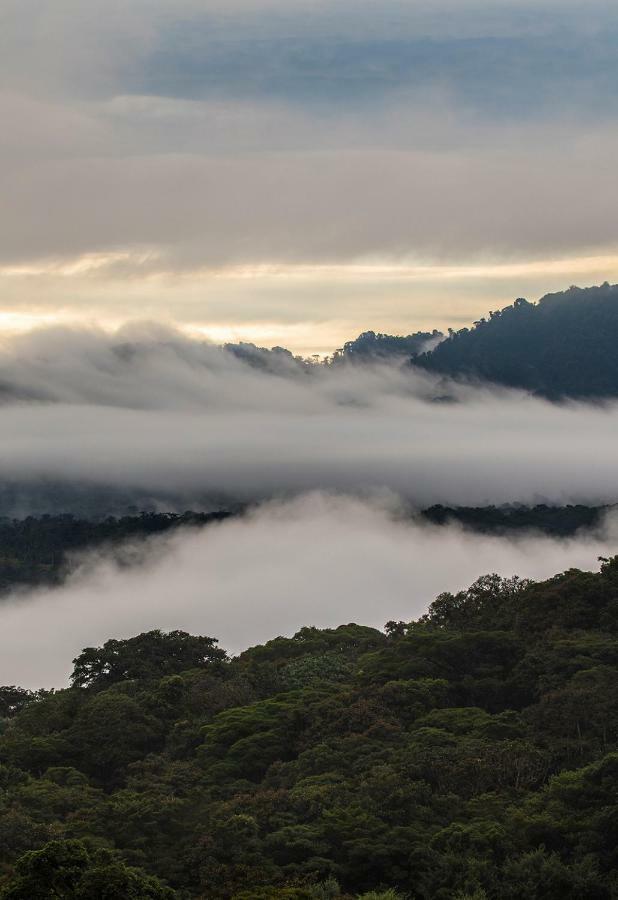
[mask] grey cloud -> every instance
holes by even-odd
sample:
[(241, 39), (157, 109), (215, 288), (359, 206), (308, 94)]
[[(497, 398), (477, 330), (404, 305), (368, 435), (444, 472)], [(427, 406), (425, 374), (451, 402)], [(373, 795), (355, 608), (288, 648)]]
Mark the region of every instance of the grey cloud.
[(338, 261), (370, 256), (458, 258), (488, 254), (543, 253), (612, 245), (616, 242), (614, 163), (617, 137), (611, 131), (560, 144), (561, 136), (524, 147), (526, 135), (515, 137), (511, 149), (455, 150), (432, 153), (422, 150), (366, 149), (235, 158), (167, 154), (157, 157), (61, 160), (6, 166), (0, 177), (6, 208), (13, 211), (0, 222), (1, 254), (5, 261), (50, 256), (70, 256), (91, 251), (152, 248), (164, 254), (158, 265), (164, 268), (264, 261)]
[(615, 102), (618, 67), (613, 9), (601, 1), (586, 5), (585, 14), (573, 4), (456, 2), (372, 4), (145, 2), (41, 3), (8, 1), (0, 14), (0, 72), (6, 93), (2, 98), (0, 254), (6, 263), (113, 250), (152, 251), (164, 269), (269, 261), (339, 261), (367, 257), (450, 258), (571, 252), (616, 243), (614, 168), (616, 133), (609, 112)]

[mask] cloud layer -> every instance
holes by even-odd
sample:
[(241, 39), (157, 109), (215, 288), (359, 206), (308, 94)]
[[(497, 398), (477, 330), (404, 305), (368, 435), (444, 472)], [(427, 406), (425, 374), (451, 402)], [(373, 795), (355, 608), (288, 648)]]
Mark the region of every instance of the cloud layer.
[(7, 343), (0, 357), (0, 384), (5, 403), (0, 409), (3, 439), (0, 457), (0, 480), (36, 484), (52, 481), (137, 490), (168, 506), (176, 500), (183, 508), (209, 497), (221, 502), (250, 501), (315, 489), (361, 492), (390, 489), (419, 507), (437, 502), (475, 505), (506, 502), (612, 502), (618, 499), (618, 461), (614, 452), (618, 435), (617, 406), (553, 405), (522, 393), (453, 383), (397, 366), (345, 366), (305, 370), (287, 356), (267, 356), (259, 369), (231, 353), (155, 326), (113, 333), (56, 329), (34, 333)]
[(19, 683), (30, 688), (64, 685), (71, 670), (70, 661), (84, 646), (98, 645), (110, 637), (124, 638), (152, 628), (181, 629), (218, 637), (222, 645), (234, 653), (280, 634), (290, 635), (302, 625), (331, 626), (353, 621), (380, 627), (389, 619), (409, 620), (423, 613), (439, 591), (465, 588), (478, 576), (487, 572), (543, 578), (570, 567), (597, 568), (597, 556), (612, 554), (616, 547), (616, 531), (608, 528), (604, 534), (561, 541), (538, 536), (509, 539), (470, 534), (453, 527), (419, 526), (401, 518), (393, 501), (371, 504), (352, 499), (315, 494), (281, 504), (267, 504), (247, 517), (199, 530), (188, 530), (133, 546), (134, 567), (119, 566), (111, 555), (99, 554), (83, 558), (80, 566), (62, 588), (36, 591), (4, 601), (0, 607), (0, 683)]
[[(615, 160), (617, 147), (618, 48), (615, 9), (610, 0), (590, 0), (585, 6), (548, 0), (466, 0), (291, 2), (276, 0), (132, 0), (90, 0), (87, 7), (73, 0), (5, 0), (0, 11), (0, 194), (0, 284), (4, 307), (0, 327), (27, 327), (38, 317), (120, 324), (139, 316), (206, 327), (211, 334), (265, 335), (306, 352), (334, 350), (344, 335), (368, 328), (400, 331), (467, 323), (517, 295), (534, 297), (570, 284), (618, 279)], [(505, 269), (514, 262), (524, 269), (515, 282)]]
[[(90, 2), (87, 9), (72, 0), (59, 0), (51, 6), (7, 0), (0, 21), (0, 114), (3, 124), (0, 148), (0, 274), (14, 308), (81, 315), (128, 316), (117, 276), (129, 279), (135, 305), (150, 300), (153, 314), (208, 324), (223, 319), (213, 272), (263, 265), (347, 265), (357, 260), (456, 263), (558, 258), (576, 259), (616, 251), (616, 80), (618, 73), (615, 9), (601, 0), (586, 3), (585, 15), (573, 4), (552, 2), (397, 2), (375, 3), (187, 2)], [(288, 292), (286, 321), (349, 321), (353, 313), (335, 280), (319, 285), (308, 279)], [(226, 292), (227, 321), (272, 322), (273, 310), (255, 285), (245, 283), (242, 290)], [(379, 327), (378, 309), (403, 302), (387, 285), (353, 286), (370, 293), (365, 327)], [(191, 274), (194, 294), (178, 297), (151, 280)], [(74, 268), (62, 291), (52, 290), (58, 261)], [(453, 315), (465, 292), (455, 288), (439, 298)], [(72, 284), (94, 253), (99, 260), (86, 283)], [(469, 320), (480, 312), (477, 301), (464, 297)], [(415, 305), (423, 302), (425, 286), (412, 292)], [(402, 309), (400, 319), (420, 320)], [(27, 272), (17, 286), (15, 269)], [(558, 288), (557, 280), (534, 288)]]

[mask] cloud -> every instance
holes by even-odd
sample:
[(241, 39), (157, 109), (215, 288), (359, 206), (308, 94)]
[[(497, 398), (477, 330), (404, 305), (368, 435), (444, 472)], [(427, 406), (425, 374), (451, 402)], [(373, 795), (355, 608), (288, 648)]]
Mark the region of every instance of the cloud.
[(64, 685), (71, 670), (70, 661), (84, 646), (99, 645), (110, 637), (125, 638), (150, 628), (179, 629), (218, 637), (223, 647), (236, 652), (280, 634), (290, 635), (302, 625), (333, 626), (350, 621), (381, 627), (389, 618), (409, 620), (422, 614), (439, 591), (465, 588), (478, 576), (487, 572), (543, 578), (570, 567), (596, 568), (598, 556), (614, 553), (616, 541), (610, 529), (601, 535), (559, 540), (532, 535), (515, 539), (481, 536), (450, 527), (419, 526), (403, 519), (394, 501), (367, 503), (351, 498), (315, 494), (284, 503), (266, 504), (244, 518), (197, 530), (186, 530), (133, 546), (134, 566), (119, 565), (112, 554), (98, 553), (82, 558), (74, 573), (61, 588), (33, 591), (0, 604), (0, 683), (17, 683), (32, 688)]
[[(271, 104), (158, 102), (130, 99), (102, 108), (50, 109), (12, 97), (4, 99), (8, 148), (0, 172), (5, 213), (0, 221), (1, 259), (5, 263), (58, 257), (71, 259), (88, 252), (149, 251), (154, 264), (136, 266), (132, 274), (268, 262), (342, 262), (365, 258), (452, 260), (535, 256), (615, 246), (613, 169), (618, 135), (613, 126), (596, 122), (576, 129), (569, 120), (517, 127), (514, 123), (480, 124), (464, 112), (456, 113), (447, 97), (404, 98), (371, 111), (316, 114)], [(62, 150), (63, 123), (75, 121), (72, 141)], [(532, 197), (536, 215), (529, 215)]]
[(136, 2), (55, 2), (51, 7), (25, 0), (5, 4), (0, 30), (2, 72), (0, 178), (4, 212), (0, 224), (0, 254), (6, 263), (116, 251), (151, 252), (165, 271), (245, 263), (345, 261), (366, 257), (462, 260), (471, 257), (527, 257), (615, 245), (615, 164), (617, 133), (611, 116), (618, 59), (608, 4), (586, 4), (586, 21), (573, 4), (464, 2), (363, 4)]
[(137, 491), (163, 505), (250, 501), (320, 488), (356, 492), (388, 488), (419, 507), (438, 502), (477, 505), (507, 502), (611, 502), (617, 500), (618, 463), (614, 449), (618, 435), (617, 405), (551, 404), (519, 392), (453, 383), (400, 366), (344, 366), (306, 371), (284, 356), (270, 359), (271, 370), (252, 367), (234, 354), (155, 326), (138, 326), (115, 333), (54, 329), (32, 333), (6, 342), (0, 363), (2, 450), (0, 456), (0, 478), (4, 484), (27, 484), (35, 494), (38, 485), (54, 482)]
[[(588, 281), (611, 279), (616, 271), (616, 76), (618, 63), (614, 5), (598, 0), (582, 5), (546, 0), (448, 0), (331, 2), (136, 0), (132, 2), (7, 0), (0, 7), (0, 195), (0, 287), (9, 324), (18, 317), (96, 320), (115, 325), (136, 315), (210, 328), (244, 326), (284, 341), (288, 322), (303, 324), (294, 346), (305, 351), (333, 350), (348, 333), (367, 328), (393, 330), (465, 324), (518, 294), (536, 296), (578, 280), (582, 258), (605, 258), (585, 276)], [(442, 281), (348, 274), (358, 263), (443, 270)], [(535, 277), (491, 274), (513, 263), (541, 269)], [(463, 264), (479, 270), (478, 278), (455, 282), (450, 273)], [(280, 266), (286, 271), (278, 280), (262, 274)], [(246, 268), (263, 272), (259, 277), (245, 277)]]

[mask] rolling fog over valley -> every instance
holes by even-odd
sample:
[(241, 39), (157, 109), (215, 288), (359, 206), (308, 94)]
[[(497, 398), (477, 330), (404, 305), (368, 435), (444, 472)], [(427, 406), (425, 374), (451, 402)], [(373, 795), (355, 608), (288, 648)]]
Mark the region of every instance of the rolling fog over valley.
[(509, 537), (475, 534), (454, 525), (439, 527), (410, 521), (393, 497), (369, 502), (314, 492), (291, 501), (267, 503), (245, 516), (201, 528), (182, 528), (171, 535), (131, 541), (114, 550), (103, 547), (74, 557), (66, 583), (56, 588), (23, 589), (0, 600), (3, 626), (0, 638), (0, 683), (11, 676), (26, 688), (63, 687), (68, 681), (67, 663), (84, 646), (98, 645), (111, 635), (121, 639), (155, 628), (218, 636), (222, 646), (234, 653), (279, 634), (291, 635), (304, 625), (329, 627), (353, 620), (381, 629), (388, 619), (407, 621), (423, 614), (439, 592), (461, 590), (485, 572), (539, 579), (569, 567), (596, 568), (598, 557), (611, 554), (618, 538), (618, 521), (612, 513), (597, 531), (559, 540), (531, 532)]
[(613, 0), (166, 0), (0, 0), (0, 900), (618, 900), (618, 5)]
[[(615, 399), (551, 401), (530, 393), (467, 377), (452, 378), (417, 367), (399, 353), (307, 362), (281, 349), (267, 351), (245, 343), (219, 347), (159, 326), (140, 323), (113, 333), (92, 329), (45, 329), (5, 341), (0, 362), (3, 440), (0, 468), (7, 514), (27, 515), (31, 510), (70, 512), (79, 502), (101, 519), (117, 503), (157, 510), (209, 509), (235, 513), (228, 521), (180, 524), (170, 533), (148, 536), (147, 519), (143, 530), (106, 542), (105, 533), (89, 547), (68, 552), (53, 584), (44, 585), (46, 551), (42, 551), (38, 570), (10, 591), (15, 568), (1, 601), (3, 681), (12, 676), (28, 688), (63, 686), (68, 675), (66, 662), (83, 646), (156, 628), (213, 634), (234, 654), (277, 633), (290, 635), (306, 624), (327, 628), (349, 619), (381, 628), (386, 621), (421, 616), (440, 590), (460, 590), (486, 571), (539, 579), (572, 567), (595, 568), (599, 557), (612, 556), (618, 536), (614, 504), (618, 496), (618, 404)], [(441, 526), (414, 514), (434, 504), (458, 507), (522, 508), (517, 532), (494, 528), (483, 534), (483, 512), (463, 518), (474, 531), (444, 516)], [(554, 534), (547, 518), (553, 508), (575, 503), (603, 507), (596, 522)], [(541, 502), (550, 508), (535, 519), (525, 508)], [(25, 654), (24, 636), (37, 657)]]
[(24, 514), (29, 511), (29, 497), (50, 483), (135, 492), (141, 503), (151, 502), (157, 508), (180, 509), (250, 502), (316, 489), (364, 493), (387, 488), (419, 508), (438, 503), (475, 506), (506, 503), (613, 503), (618, 497), (618, 409), (614, 401), (552, 403), (524, 392), (476, 381), (457, 381), (413, 367), (405, 360), (303, 366), (289, 354), (219, 348), (160, 327), (134, 326), (114, 334), (91, 330), (48, 329), (5, 341), (0, 363), (2, 445), (0, 475), (5, 485), (15, 485)]

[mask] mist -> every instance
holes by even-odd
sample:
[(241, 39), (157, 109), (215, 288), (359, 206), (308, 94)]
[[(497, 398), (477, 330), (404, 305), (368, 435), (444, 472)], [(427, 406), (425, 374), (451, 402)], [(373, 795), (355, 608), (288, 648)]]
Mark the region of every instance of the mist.
[(253, 354), (257, 362), (158, 326), (136, 326), (111, 333), (50, 328), (6, 341), (0, 357), (0, 422), (3, 438), (0, 454), (0, 484), (22, 485), (25, 495), (51, 483), (137, 491), (143, 504), (148, 496), (159, 508), (186, 507), (211, 496), (220, 504), (256, 501), (316, 489), (366, 493), (387, 488), (418, 507), (437, 503), (473, 505), (510, 502), (609, 503), (618, 498), (618, 409), (616, 405), (552, 404), (521, 392), (448, 381), (401, 365), (302, 367), (289, 354)]
[(303, 625), (326, 627), (354, 621), (379, 627), (391, 619), (408, 621), (421, 615), (439, 592), (464, 588), (485, 572), (543, 578), (571, 567), (597, 569), (597, 556), (614, 554), (618, 541), (615, 524), (608, 522), (601, 533), (559, 540), (533, 534), (515, 538), (484, 536), (454, 526), (438, 527), (417, 524), (403, 517), (396, 498), (386, 496), (369, 501), (317, 493), (287, 501), (265, 504), (243, 518), (142, 541), (116, 551), (91, 553), (75, 559), (73, 572), (61, 588), (39, 589), (5, 599), (0, 607), (0, 683), (15, 683), (31, 688), (66, 685), (72, 660), (83, 647), (101, 644), (110, 637), (126, 638), (150, 628), (177, 629), (218, 637), (222, 646), (234, 653), (281, 634), (290, 635)]

